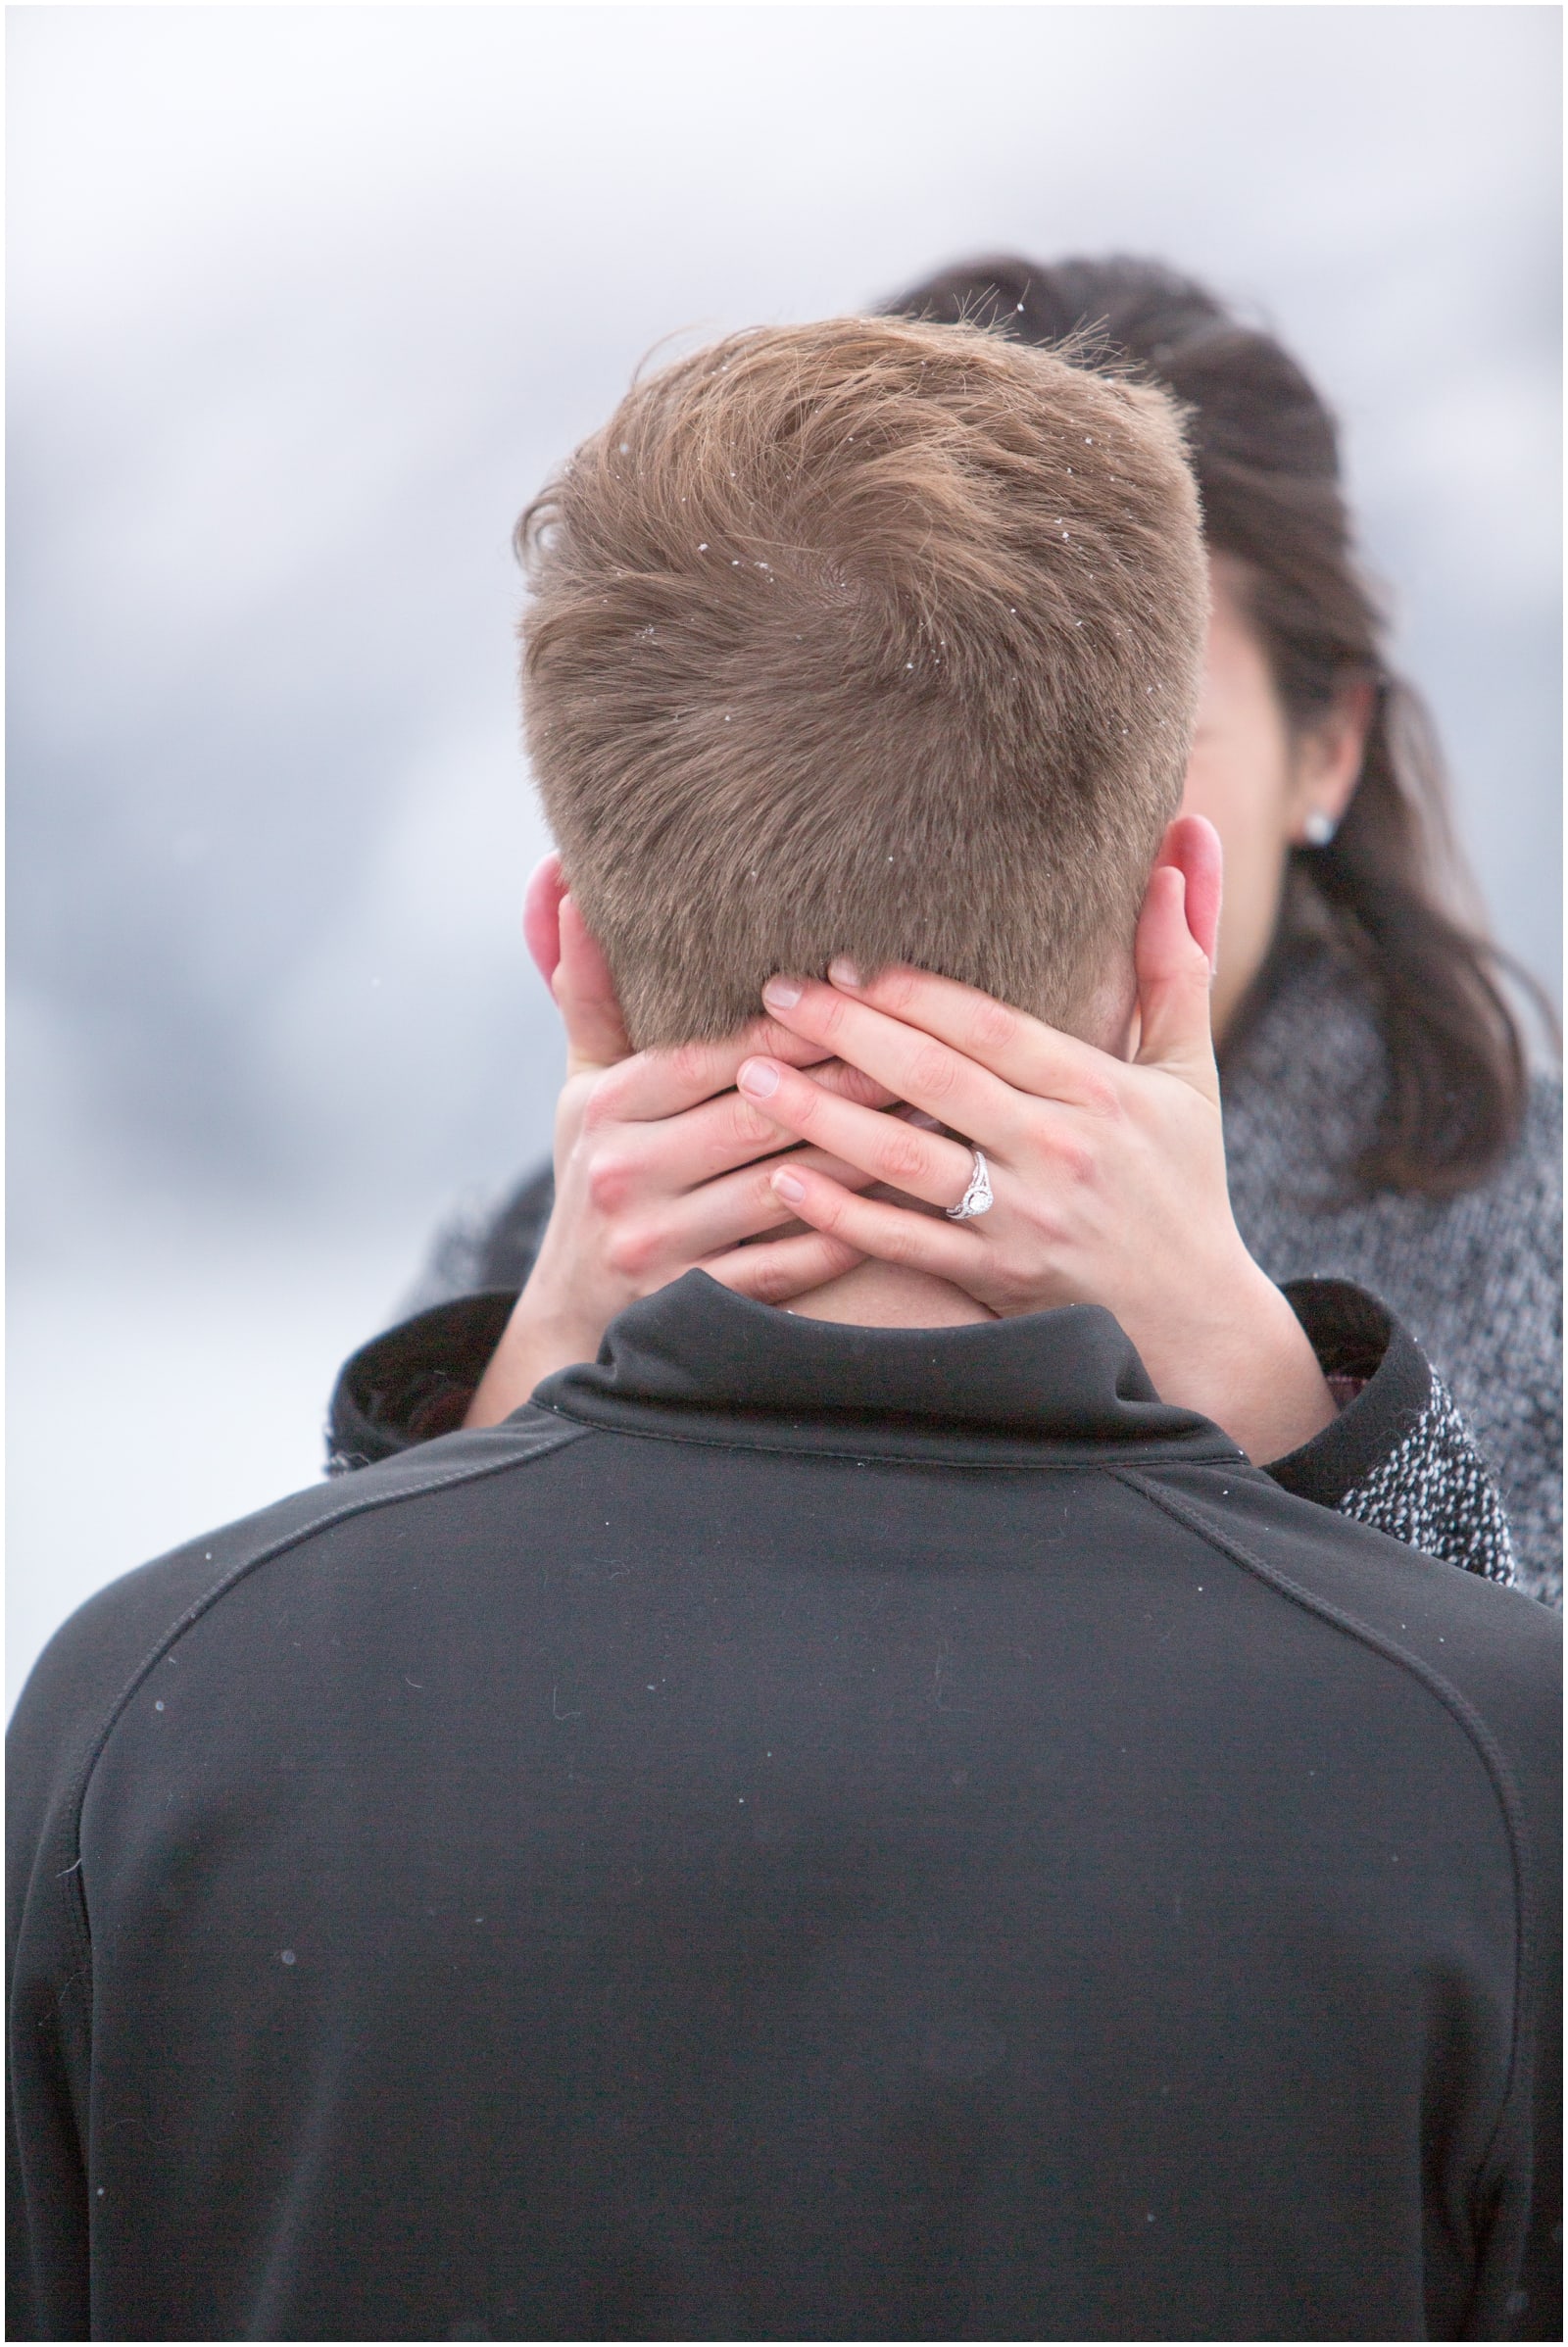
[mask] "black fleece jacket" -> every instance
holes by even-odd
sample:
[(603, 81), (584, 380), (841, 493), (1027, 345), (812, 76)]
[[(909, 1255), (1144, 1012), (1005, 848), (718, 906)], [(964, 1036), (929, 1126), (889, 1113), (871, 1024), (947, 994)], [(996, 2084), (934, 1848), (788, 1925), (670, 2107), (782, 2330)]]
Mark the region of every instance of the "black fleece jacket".
[(598, 1365), (564, 1371), (502, 1427), (438, 1440), (200, 1540), (111, 1587), (69, 1622), (35, 1669), (11, 1732), (13, 2338), (988, 2339), (1549, 2337), (1558, 1925), (1558, 1621), (1539, 1606), (1285, 1492), (1203, 1420), (1159, 1403), (1117, 1324), (1094, 1306), (940, 1333), (810, 1324), (744, 1302), (695, 1273), (614, 1323)]

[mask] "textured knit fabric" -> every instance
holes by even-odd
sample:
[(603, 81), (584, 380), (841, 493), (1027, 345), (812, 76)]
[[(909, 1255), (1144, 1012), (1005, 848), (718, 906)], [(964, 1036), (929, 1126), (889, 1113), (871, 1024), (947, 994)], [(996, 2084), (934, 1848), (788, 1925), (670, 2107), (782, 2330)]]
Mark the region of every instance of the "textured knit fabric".
[(1357, 1389), (1334, 1423), (1300, 1449), (1270, 1464), (1267, 1472), (1287, 1490), (1370, 1526), (1459, 1569), (1507, 1585), (1516, 1582), (1516, 1563), (1508, 1521), (1495, 1485), (1464, 1420), (1414, 1340), (1383, 1303), (1348, 1281), (1319, 1279), (1287, 1282), (1284, 1289), (1331, 1386), (1341, 1378)]
[(1421, 1422), (1383, 1465), (1340, 1501), (1340, 1510), (1411, 1545), (1491, 1579), (1509, 1582), (1517, 1578), (1508, 1524), (1495, 1487), (1465, 1438), (1464, 1422), (1441, 1381), (1434, 1380), (1430, 1400)]
[[(1394, 1194), (1348, 1196), (1348, 1168), (1369, 1137), (1385, 1088), (1384, 1051), (1372, 1008), (1352, 970), (1324, 948), (1303, 945), (1223, 1073), (1231, 1195), (1239, 1227), (1256, 1261), (1278, 1282), (1316, 1276), (1351, 1281), (1379, 1296), (1411, 1332), (1462, 1412), (1498, 1483), (1514, 1539), (1518, 1587), (1555, 1606), (1561, 1604), (1561, 1085), (1538, 1076), (1522, 1139), (1499, 1170), (1479, 1186), (1446, 1201)], [(1419, 1529), (1427, 1502), (1412, 1494), (1404, 1521)], [(1388, 1478), (1365, 1503), (1387, 1506)]]

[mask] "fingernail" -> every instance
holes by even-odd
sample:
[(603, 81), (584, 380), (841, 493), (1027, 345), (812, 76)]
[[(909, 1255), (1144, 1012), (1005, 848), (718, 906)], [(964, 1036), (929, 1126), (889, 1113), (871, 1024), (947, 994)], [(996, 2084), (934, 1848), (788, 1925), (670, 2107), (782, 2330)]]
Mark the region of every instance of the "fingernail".
[(750, 1059), (742, 1064), (737, 1077), (738, 1088), (749, 1097), (765, 1100), (777, 1091), (780, 1080), (779, 1070), (767, 1060)]
[(800, 983), (784, 977), (774, 977), (765, 984), (762, 991), (763, 1000), (771, 1008), (788, 1009), (794, 1007), (801, 1000), (803, 988)]
[(829, 963), (828, 976), (835, 985), (852, 990), (858, 990), (863, 986), (863, 980), (856, 964), (846, 956), (837, 956)]
[(798, 1176), (788, 1171), (782, 1171), (771, 1177), (771, 1187), (781, 1199), (792, 1204), (797, 1203), (805, 1197), (805, 1186)]

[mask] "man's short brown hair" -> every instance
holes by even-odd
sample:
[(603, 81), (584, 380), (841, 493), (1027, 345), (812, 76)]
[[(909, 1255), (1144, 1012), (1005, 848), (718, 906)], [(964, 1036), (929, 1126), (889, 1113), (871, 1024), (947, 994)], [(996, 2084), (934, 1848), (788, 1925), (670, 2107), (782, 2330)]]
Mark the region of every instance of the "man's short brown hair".
[(904, 960), (972, 984), (1059, 1024), (1084, 1007), (1116, 950), (1127, 952), (1158, 838), (1180, 799), (1201, 657), (1207, 595), (1198, 509), (1175, 410), (1163, 395), (974, 328), (855, 318), (737, 334), (640, 382), (523, 516), (518, 535), (533, 596), (522, 625), (526, 746), (577, 904), (609, 958), (638, 1047), (726, 1035), (759, 1012), (760, 985), (776, 971), (817, 975), (841, 953), (867, 970)]

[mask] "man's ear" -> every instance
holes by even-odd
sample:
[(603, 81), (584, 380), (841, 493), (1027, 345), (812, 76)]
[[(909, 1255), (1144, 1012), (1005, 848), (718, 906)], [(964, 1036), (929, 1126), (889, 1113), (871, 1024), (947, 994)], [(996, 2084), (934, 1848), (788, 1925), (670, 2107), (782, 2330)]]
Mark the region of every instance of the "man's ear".
[(1207, 818), (1190, 813), (1177, 816), (1165, 830), (1153, 869), (1172, 868), (1182, 871), (1185, 885), (1185, 915), (1188, 929), (1214, 970), (1222, 894), (1223, 855), (1218, 833)]
[(551, 850), (531, 873), (525, 892), (522, 918), (524, 936), (530, 954), (545, 981), (552, 988), (561, 956), (561, 905), (567, 892), (559, 851)]
[(1212, 1043), (1210, 996), (1219, 916), (1222, 852), (1218, 834), (1205, 817), (1179, 816), (1167, 829), (1142, 905), (1133, 953), (1138, 983), (1137, 1061), (1175, 1073), (1217, 1103), (1219, 1089)]
[(559, 853), (552, 850), (531, 874), (524, 898), (523, 926), (526, 944), (563, 1015), (568, 1047), (568, 1077), (612, 1064), (631, 1052), (610, 966), (570, 897)]

